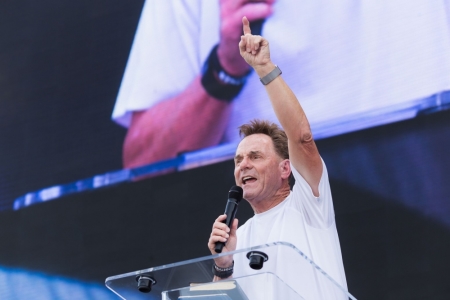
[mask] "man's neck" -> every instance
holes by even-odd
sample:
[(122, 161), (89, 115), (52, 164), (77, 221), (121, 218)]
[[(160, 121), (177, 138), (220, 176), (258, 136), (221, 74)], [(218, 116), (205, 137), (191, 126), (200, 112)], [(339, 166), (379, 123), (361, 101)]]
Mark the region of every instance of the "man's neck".
[(285, 200), (290, 193), (290, 189), (289, 185), (277, 191), (277, 192), (274, 196), (269, 199), (262, 201), (256, 205), (251, 205), (253, 209), (255, 214), (259, 214), (267, 211), (271, 209), (279, 204)]

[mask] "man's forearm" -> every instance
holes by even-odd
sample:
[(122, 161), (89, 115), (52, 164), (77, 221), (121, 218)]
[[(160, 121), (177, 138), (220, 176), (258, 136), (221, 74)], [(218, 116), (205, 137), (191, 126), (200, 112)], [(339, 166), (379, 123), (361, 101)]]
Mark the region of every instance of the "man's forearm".
[(135, 112), (124, 142), (123, 151), (124, 168), (130, 168), (177, 156), (180, 153), (218, 144), (227, 125), (230, 108), (229, 103), (215, 99), (208, 95), (201, 84), (199, 75), (184, 92), (172, 98), (159, 103), (148, 110)]
[[(286, 133), (289, 139), (298, 140), (308, 139), (311, 134), (310, 126), (304, 111), (295, 95), (280, 75), (267, 85), (265, 87), (274, 110), (279, 121)], [(276, 66), (271, 62), (263, 66), (258, 66), (255, 70), (260, 78), (262, 78), (271, 72)]]
[[(304, 111), (295, 95), (280, 75), (265, 86), (267, 92), (276, 115), (279, 121), (286, 133), (289, 143), (289, 152), (291, 161), (296, 169), (305, 179), (311, 187), (315, 196), (319, 196), (318, 187), (322, 173), (322, 163), (316, 146), (314, 142), (309, 122)], [(275, 69), (275, 65), (271, 62), (265, 65), (256, 67), (255, 70), (261, 79)]]

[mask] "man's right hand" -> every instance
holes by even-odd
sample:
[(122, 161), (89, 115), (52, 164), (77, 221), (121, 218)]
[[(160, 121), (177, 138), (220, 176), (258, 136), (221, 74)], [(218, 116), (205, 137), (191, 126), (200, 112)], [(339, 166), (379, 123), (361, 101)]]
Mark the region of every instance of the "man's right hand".
[(273, 10), (272, 6), (275, 0), (220, 0), (220, 17), (221, 21), (220, 28), (220, 40), (218, 50), (218, 57), (222, 66), (228, 74), (236, 76), (243, 76), (250, 70), (249, 66), (242, 58), (240, 54), (238, 45), (242, 34), (242, 19), (245, 15), (250, 22), (265, 19), (271, 15)]
[[(236, 250), (237, 238), (236, 233), (238, 225), (238, 219), (234, 219), (230, 229), (223, 221), (227, 218), (225, 214), (218, 217), (215, 221), (213, 225), (212, 231), (208, 243), (208, 247), (212, 254), (217, 254), (215, 251), (215, 246), (217, 242), (224, 242), (225, 244), (222, 250), (222, 253), (230, 252)], [(226, 268), (231, 266), (233, 262), (233, 258), (230, 256), (224, 256), (214, 260), (217, 266), (222, 268)]]

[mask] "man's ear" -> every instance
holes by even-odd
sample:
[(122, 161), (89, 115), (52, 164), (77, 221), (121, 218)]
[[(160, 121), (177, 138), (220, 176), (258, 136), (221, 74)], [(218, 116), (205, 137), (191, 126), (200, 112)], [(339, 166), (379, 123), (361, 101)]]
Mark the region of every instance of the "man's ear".
[(279, 166), (281, 171), (281, 175), (282, 179), (288, 179), (291, 173), (291, 167), (289, 159), (286, 159), (282, 161)]

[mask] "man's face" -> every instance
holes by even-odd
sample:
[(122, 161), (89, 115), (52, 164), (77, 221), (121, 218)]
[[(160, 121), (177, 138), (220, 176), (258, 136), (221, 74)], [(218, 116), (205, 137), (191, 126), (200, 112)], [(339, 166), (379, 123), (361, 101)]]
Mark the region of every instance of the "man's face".
[(283, 160), (276, 152), (270, 137), (264, 134), (254, 134), (244, 138), (240, 143), (236, 151), (235, 162), (235, 170), (234, 172), (236, 184), (242, 187), (244, 192), (243, 196), (249, 203), (262, 201), (275, 195), (282, 185), (281, 169), (280, 164)]

